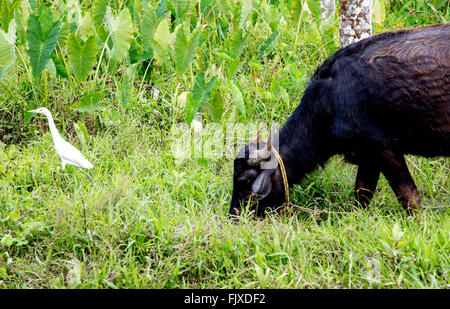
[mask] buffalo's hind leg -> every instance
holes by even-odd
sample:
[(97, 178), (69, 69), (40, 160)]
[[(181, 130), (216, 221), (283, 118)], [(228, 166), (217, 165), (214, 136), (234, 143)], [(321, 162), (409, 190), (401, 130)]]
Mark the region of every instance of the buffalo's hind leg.
[(403, 154), (394, 152), (389, 150), (387, 150), (382, 153), (381, 164), (381, 171), (385, 176), (398, 199), (404, 208), (410, 213), (413, 211), (418, 211), (422, 209), (420, 195), (406, 164)]
[(366, 162), (367, 163), (362, 163), (358, 165), (358, 170), (355, 183), (355, 194), (357, 202), (363, 207), (367, 207), (371, 200), (375, 191), (378, 181), (380, 173), (380, 169), (374, 165)]

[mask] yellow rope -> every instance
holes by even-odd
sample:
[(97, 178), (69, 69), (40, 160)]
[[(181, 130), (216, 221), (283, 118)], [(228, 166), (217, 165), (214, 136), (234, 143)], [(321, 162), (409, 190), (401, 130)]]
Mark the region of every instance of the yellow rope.
[(284, 164), (282, 159), (280, 155), (277, 150), (273, 147), (272, 146), (272, 151), (275, 155), (279, 164), (283, 180), (284, 187), (285, 193), (285, 200), (286, 198), (285, 204), (288, 205), (290, 204), (289, 191), (289, 187), (286, 172)]

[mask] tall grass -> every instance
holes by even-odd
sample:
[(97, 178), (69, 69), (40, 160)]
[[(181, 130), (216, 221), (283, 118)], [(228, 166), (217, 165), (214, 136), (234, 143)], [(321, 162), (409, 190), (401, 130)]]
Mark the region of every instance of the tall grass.
[[(315, 171), (292, 190), (293, 202), (304, 207), (350, 212), (345, 215), (316, 215), (289, 209), (258, 219), (246, 214), (236, 223), (226, 218), (231, 193), (232, 161), (225, 159), (176, 161), (171, 153), (168, 136), (173, 124), (186, 121), (186, 102), (178, 97), (184, 92), (192, 92), (196, 78), (205, 73), (206, 82), (218, 77), (210, 96), (220, 93), (223, 112), (218, 116), (207, 112), (212, 101), (206, 101), (196, 114), (205, 122), (252, 121), (260, 119), (283, 122), (297, 105), (313, 71), (337, 46), (338, 23), (336, 17), (325, 23), (315, 19), (313, 14), (289, 1), (261, 1), (245, 16), (241, 1), (207, 2), (191, 1), (186, 11), (176, 9), (177, 1), (153, 3), (156, 13), (166, 3), (171, 22), (169, 31), (173, 33), (177, 26), (190, 36), (202, 26), (200, 43), (185, 72), (177, 67), (173, 48), (168, 45), (166, 56), (154, 42), (155, 57), (134, 63), (130, 62), (130, 52), (117, 64), (106, 50), (114, 48), (114, 42), (97, 44), (96, 65), (84, 81), (69, 68), (66, 78), (48, 68), (37, 80), (30, 78), (31, 69), (25, 41), (19, 35), (17, 45), (24, 61), (17, 55), (14, 66), (1, 80), (0, 109), (0, 287), (8, 288), (449, 288), (450, 225), (448, 205), (450, 161), (446, 158), (428, 159), (408, 156), (407, 161), (426, 208), (421, 215), (407, 216), (384, 178), (380, 181), (374, 200), (367, 210), (355, 209), (353, 194), (355, 167), (345, 163), (341, 157), (333, 157), (325, 167)], [(63, 172), (44, 118), (25, 119), (25, 110), (45, 104), (53, 113), (57, 127), (69, 141), (78, 147), (95, 166), (92, 172), (95, 184), (70, 165)], [(450, 17), (449, 5), (438, 6), (439, 16), (425, 3), (419, 7), (416, 1), (385, 1), (387, 11), (381, 31), (440, 22)], [(103, 94), (100, 100), (92, 99), (89, 112), (79, 111), (85, 97), (93, 93)], [(133, 2), (110, 3), (113, 17)], [(54, 0), (52, 13), (59, 18), (67, 9)], [(236, 87), (243, 97), (245, 113), (237, 107)], [(142, 48), (139, 27), (135, 25), (133, 35)], [(82, 15), (92, 9), (87, 2), (80, 2)], [(239, 51), (238, 44), (250, 32), (243, 49)], [(277, 30), (276, 39), (268, 41)]]

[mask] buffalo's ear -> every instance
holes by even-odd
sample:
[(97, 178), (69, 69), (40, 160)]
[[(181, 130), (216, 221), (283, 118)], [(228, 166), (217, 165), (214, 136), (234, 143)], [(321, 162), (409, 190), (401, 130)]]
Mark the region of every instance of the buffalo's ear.
[(272, 189), (271, 172), (270, 170), (263, 170), (258, 176), (253, 183), (251, 188), (253, 193), (257, 195), (258, 199), (262, 199), (268, 196)]

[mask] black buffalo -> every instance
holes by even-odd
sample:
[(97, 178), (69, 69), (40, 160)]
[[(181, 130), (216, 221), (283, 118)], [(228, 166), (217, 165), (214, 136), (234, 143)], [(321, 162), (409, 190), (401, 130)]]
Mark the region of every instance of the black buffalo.
[[(405, 163), (404, 154), (411, 154), (429, 157), (450, 156), (450, 24), (443, 24), (379, 34), (342, 48), (326, 60), (314, 73), (300, 103), (278, 133), (279, 145), (278, 151), (285, 165), (289, 186), (298, 183), (304, 176), (336, 154), (343, 154), (347, 161), (358, 166), (355, 188), (356, 197), (359, 204), (365, 206), (370, 202), (381, 172), (383, 173), (403, 207), (409, 211), (422, 209), (420, 195)], [(233, 192), (230, 210), (231, 215), (240, 214), (242, 205), (252, 196), (257, 200), (256, 213), (261, 216), (267, 207), (276, 207), (285, 203), (285, 193), (280, 168), (262, 169), (260, 165), (272, 156), (271, 146), (264, 143), (257, 149), (256, 143), (249, 143), (240, 153), (234, 162)]]

